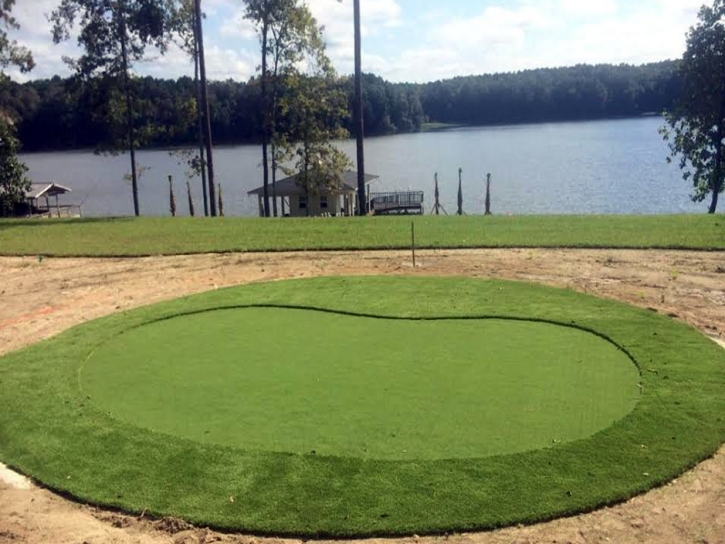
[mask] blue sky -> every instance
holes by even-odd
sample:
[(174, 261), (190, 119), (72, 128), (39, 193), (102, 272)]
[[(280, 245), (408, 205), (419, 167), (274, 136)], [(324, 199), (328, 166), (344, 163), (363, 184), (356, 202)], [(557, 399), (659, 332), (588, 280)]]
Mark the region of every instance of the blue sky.
[[(704, 0), (362, 0), (364, 69), (393, 81), (423, 82), (456, 76), (588, 63), (642, 63), (680, 57), (685, 49), (685, 33), (696, 21), (697, 10)], [(260, 62), (254, 30), (240, 17), (245, 5), (242, 0), (201, 0), (208, 16), (205, 26), (208, 70), (213, 79), (245, 80), (254, 74)], [(23, 29), (12, 33), (12, 37), (30, 47), (35, 55), (37, 67), (30, 77), (37, 78), (69, 74), (61, 58), (78, 54), (73, 41), (55, 47), (50, 38), (50, 26), (45, 17), (59, 0), (18, 0), (14, 11)], [(352, 0), (307, 0), (313, 13), (324, 27), (329, 54), (340, 73), (350, 74), (353, 66)], [(190, 74), (192, 67), (181, 52), (173, 48), (165, 57), (150, 50), (150, 60), (135, 67), (139, 73), (172, 78)], [(11, 73), (16, 80), (28, 79)]]

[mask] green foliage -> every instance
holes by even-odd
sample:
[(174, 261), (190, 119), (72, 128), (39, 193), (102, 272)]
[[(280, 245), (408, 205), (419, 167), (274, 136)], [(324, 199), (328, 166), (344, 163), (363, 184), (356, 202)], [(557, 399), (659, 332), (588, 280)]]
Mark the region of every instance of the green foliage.
[[(279, 153), (278, 163), (287, 162), (283, 170), (287, 175), (297, 175), (297, 182), (305, 191), (307, 195), (318, 193), (324, 189), (337, 186), (341, 183), (343, 173), (351, 164), (349, 158), (332, 144), (333, 140), (347, 137), (347, 132), (341, 124), (348, 112), (347, 97), (340, 86), (338, 78), (326, 53), (319, 27), (307, 8), (300, 8), (294, 15), (299, 19), (296, 24), (302, 37), (298, 42), (299, 46), (291, 56), (283, 76), (283, 89), (279, 102), (284, 130), (277, 133), (276, 149)], [(303, 74), (299, 69), (301, 63), (307, 67)]]
[(679, 163), (684, 179), (692, 182), (694, 189), (692, 199), (697, 202), (704, 200), (709, 195), (713, 195), (709, 213), (715, 213), (719, 194), (723, 191), (725, 176), (724, 158), (725, 132), (725, 45), (725, 0), (715, 0), (712, 6), (703, 6), (698, 14), (699, 21), (687, 34), (687, 49), (680, 65), (683, 87), (682, 92), (673, 109), (665, 117), (669, 127), (660, 130), (669, 145), (672, 157), (679, 157)]
[(30, 188), (30, 181), (26, 178), (27, 167), (19, 161), (17, 155), (20, 143), (16, 137), (12, 126), (0, 119), (0, 216), (11, 212), (15, 204), (24, 200), (25, 192)]
[[(267, 144), (273, 145), (273, 168), (280, 162), (296, 157), (292, 171), (303, 174), (298, 179), (308, 192), (319, 190), (323, 184), (336, 183), (346, 164), (341, 153), (329, 145), (329, 140), (342, 134), (339, 130), (339, 117), (345, 114), (341, 95), (328, 83), (337, 78), (325, 53), (325, 45), (317, 22), (306, 5), (298, 0), (246, 0), (245, 18), (254, 24), (260, 37), (262, 57), (260, 83), (260, 123), (262, 130), (262, 141), (265, 215), (270, 216), (268, 185), (269, 172)], [(307, 74), (302, 74), (299, 67), (304, 63), (307, 67)], [(310, 160), (316, 163), (315, 171), (310, 173)], [(315, 93), (320, 93), (321, 101), (314, 100)], [(326, 80), (328, 84), (319, 84), (320, 80)]]
[[(648, 112), (658, 113), (671, 108), (680, 86), (681, 78), (673, 61), (643, 66), (581, 66), (570, 68), (537, 70), (487, 76), (473, 76), (420, 85), (391, 83), (371, 74), (364, 74), (365, 101), (364, 112), (366, 135), (373, 135), (449, 127), (453, 125), (555, 121), (642, 115)], [(18, 121), (18, 132), (26, 150), (81, 148), (95, 147), (97, 142), (108, 137), (102, 117), (90, 115), (95, 107), (90, 86), (78, 88), (59, 78), (22, 84), (11, 83), (1, 98), (6, 107)], [(157, 130), (147, 144), (157, 146), (195, 144), (197, 137), (195, 126), (186, 126), (187, 112), (179, 108), (196, 97), (193, 78), (183, 77), (176, 80), (161, 80), (147, 77), (133, 79), (134, 95), (141, 104), (134, 118), (138, 126), (174, 127), (173, 131)], [(261, 80), (257, 77), (247, 82), (219, 81), (208, 84), (215, 143), (228, 144), (261, 141)], [(344, 77), (338, 84), (346, 95), (347, 107), (339, 123), (351, 133), (352, 78)], [(588, 87), (580, 86), (588, 78), (598, 80), (607, 90), (607, 100), (603, 103), (583, 98)], [(279, 96), (284, 93), (283, 74), (281, 70), (279, 79), (271, 75), (272, 87), (279, 85)], [(284, 132), (284, 116), (278, 103), (278, 124), (272, 129)], [(429, 120), (448, 124), (423, 125)], [(583, 107), (582, 103), (599, 105)]]
[[(78, 42), (84, 52), (78, 59), (63, 59), (80, 75), (86, 78), (101, 74), (105, 77), (121, 78), (133, 62), (141, 60), (148, 45), (155, 45), (162, 53), (166, 48), (171, 14), (174, 13), (172, 0), (117, 0), (110, 2), (106, 0), (62, 0), (59, 6), (51, 13), (50, 20), (53, 25), (53, 38), (56, 44), (69, 39), (76, 25), (80, 27)], [(126, 50), (128, 66), (124, 63), (124, 46)]]
[[(216, 291), (118, 314), (80, 326), (30, 348), (0, 358), (0, 460), (77, 499), (147, 515), (180, 517), (200, 525), (267, 534), (343, 537), (463, 531), (534, 522), (582, 512), (624, 500), (665, 483), (716, 452), (725, 437), (725, 351), (694, 329), (649, 311), (564, 290), (513, 282), (450, 278), (332, 278), (264, 283)], [(619, 346), (639, 365), (641, 394), (626, 379), (634, 409), (596, 434), (564, 444), (554, 434), (547, 447), (500, 455), (473, 454), (461, 459), (424, 450), (420, 456), (394, 441), (411, 438), (421, 444), (436, 430), (437, 410), (415, 394), (414, 387), (430, 388), (432, 401), (442, 394), (463, 395), (480, 408), (474, 415), (464, 405), (460, 419), (469, 425), (441, 430), (462, 434), (442, 446), (465, 451), (466, 435), (485, 431), (487, 395), (474, 394), (491, 386), (484, 374), (461, 383), (459, 360), (466, 354), (485, 367), (488, 349), (473, 350), (483, 329), (473, 330), (480, 317), (542, 320), (595, 331)], [(398, 434), (379, 441), (400, 456), (395, 460), (379, 455), (326, 455), (274, 445), (228, 447), (215, 432), (235, 433), (236, 428), (197, 413), (186, 426), (181, 414), (164, 404), (155, 413), (134, 411), (135, 401), (154, 402), (134, 389), (109, 385), (125, 378), (124, 369), (101, 364), (125, 362), (138, 378), (145, 364), (153, 383), (175, 383), (171, 391), (148, 387), (149, 395), (172, 397), (178, 407), (187, 399), (205, 412), (232, 418), (227, 411), (249, 401), (246, 418), (258, 418), (251, 441), (264, 440), (264, 413), (257, 414), (260, 391), (238, 394), (226, 391), (218, 405), (216, 393), (226, 388), (225, 375), (242, 384), (245, 373), (273, 393), (259, 401), (279, 414), (299, 406), (285, 404), (288, 396), (334, 432), (332, 444), (366, 426), (365, 399), (368, 394), (416, 414)], [(374, 336), (358, 335), (353, 317), (269, 318), (258, 324), (239, 307), (282, 305), (377, 316), (400, 332), (394, 340), (380, 345)], [(174, 364), (164, 351), (170, 343), (145, 340), (146, 351), (107, 350), (136, 335), (192, 324), (201, 319), (207, 350), (198, 347), (196, 365)], [(403, 375), (395, 360), (396, 349), (414, 350), (425, 329), (430, 354), (420, 354), (425, 365)], [(361, 347), (327, 355), (326, 327), (315, 324), (334, 326), (348, 342), (358, 342)], [(530, 352), (516, 385), (530, 373), (542, 375), (532, 336), (546, 331), (537, 327), (524, 339)], [(327, 387), (324, 398), (315, 397), (317, 373), (323, 380), (348, 379), (340, 392)], [(292, 331), (299, 343), (284, 352), (274, 349), (281, 331)], [(295, 432), (296, 419), (274, 425), (269, 440)], [(605, 370), (585, 353), (573, 363), (584, 372)], [(220, 369), (224, 374), (206, 373), (203, 384), (193, 381), (195, 367)], [(567, 427), (591, 416), (584, 410), (569, 410)], [(143, 415), (175, 429), (159, 429), (136, 419)], [(451, 358), (446, 352), (446, 334), (456, 335)], [(416, 332), (400, 330), (413, 319), (422, 319)], [(452, 407), (442, 406), (440, 416), (457, 420)], [(498, 345), (507, 331), (483, 337)], [(326, 421), (323, 415), (334, 411), (340, 427)], [(376, 418), (384, 406), (367, 404)], [(501, 365), (489, 369), (490, 374), (509, 371)], [(248, 329), (267, 324), (250, 338)], [(148, 363), (158, 359), (167, 373)], [(355, 389), (354, 374), (366, 379)], [(385, 395), (386, 382), (398, 395)], [(273, 356), (260, 363), (266, 349)], [(383, 334), (377, 322), (370, 331)], [(585, 387), (596, 390), (597, 378)], [(511, 396), (524, 395), (513, 386)], [(93, 359), (95, 352), (109, 358)], [(601, 389), (611, 391), (609, 380)]]
[[(17, 66), (21, 72), (29, 72), (34, 66), (33, 58), (29, 50), (10, 40), (7, 33), (8, 29), (18, 29), (19, 25), (10, 13), (16, 0), (0, 0), (0, 100), (0, 156), (0, 216), (12, 213), (15, 205), (24, 199), (25, 191), (30, 187), (30, 182), (26, 177), (27, 167), (19, 161), (17, 156), (20, 146), (14, 123), (16, 114), (13, 107), (13, 101), (9, 95), (9, 81), (3, 70), (10, 66)], [(26, 105), (20, 102), (21, 108)]]
[(534, 247), (725, 250), (725, 220), (718, 215), (618, 216), (469, 216), (459, 217), (376, 217), (321, 219), (287, 218), (272, 221), (254, 218), (229, 218), (219, 222), (201, 222), (186, 218), (103, 219), (61, 220), (45, 223), (0, 220), (0, 255), (99, 256), (132, 256), (259, 251), (349, 250), (362, 249), (410, 249), (410, 222), (415, 222), (416, 244), (420, 249)]
[(63, 58), (82, 80), (91, 80), (101, 92), (103, 108), (93, 107), (96, 116), (100, 110), (104, 123), (110, 127), (108, 140), (96, 144), (96, 151), (115, 153), (130, 151), (132, 187), (135, 215), (140, 215), (135, 157), (135, 150), (141, 143), (150, 139), (149, 133), (157, 130), (153, 125), (137, 129), (135, 121), (136, 111), (131, 72), (133, 62), (143, 59), (147, 45), (154, 45), (162, 54), (165, 50), (175, 11), (174, 0), (62, 0), (60, 6), (49, 16), (53, 26), (53, 37), (55, 44), (68, 39), (77, 22), (80, 27), (77, 44), (83, 49), (83, 54), (77, 59)]
[(11, 12), (16, 0), (0, 0), (0, 72), (9, 66), (15, 66), (25, 73), (31, 71), (35, 65), (31, 51), (8, 37), (8, 29), (15, 30), (19, 28), (17, 21), (11, 16)]
[(580, 65), (563, 68), (547, 68), (508, 73), (461, 77), (424, 84), (421, 93), (421, 103), (426, 116), (431, 121), (444, 123), (482, 125), (611, 118), (647, 114), (658, 114), (671, 105), (681, 82), (675, 62), (667, 61), (638, 66), (626, 65)]
[[(56, 43), (70, 38), (71, 31), (78, 25), (80, 29), (78, 43), (83, 49), (83, 54), (77, 59), (64, 59), (82, 80), (75, 83), (75, 90), (82, 94), (88, 102), (96, 122), (107, 126), (104, 140), (98, 141), (95, 146), (98, 151), (116, 153), (163, 138), (159, 133), (166, 130), (161, 123), (137, 123), (140, 118), (150, 119), (142, 113), (150, 99), (136, 93), (137, 87), (130, 72), (134, 62), (143, 59), (147, 45), (151, 45), (164, 52), (167, 44), (171, 13), (175, 13), (169, 0), (120, 0), (110, 3), (105, 0), (62, 0), (61, 4), (52, 14), (53, 36)], [(184, 106), (177, 104), (177, 111), (185, 114), (176, 119), (178, 126), (189, 123), (187, 112)], [(129, 122), (134, 123), (133, 141), (129, 141)]]

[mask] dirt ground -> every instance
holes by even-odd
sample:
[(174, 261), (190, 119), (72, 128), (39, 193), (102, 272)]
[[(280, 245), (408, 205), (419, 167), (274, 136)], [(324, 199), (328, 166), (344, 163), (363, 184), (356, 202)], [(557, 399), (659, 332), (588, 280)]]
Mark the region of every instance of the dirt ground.
[[(49, 337), (78, 323), (124, 309), (225, 286), (252, 282), (325, 275), (387, 274), (406, 275), (448, 275), (518, 279), (578, 290), (635, 304), (689, 322), (712, 337), (725, 339), (725, 253), (599, 250), (479, 250), (418, 252), (418, 266), (413, 269), (407, 252), (300, 253), (208, 255), (130, 259), (74, 259), (0, 258), (0, 354)], [(487, 544), (580, 543), (725, 544), (725, 446), (717, 455), (670, 484), (618, 506), (583, 515), (528, 527), (516, 527), (494, 532), (420, 538), (412, 537), (392, 542), (380, 539), (366, 542), (378, 544), (443, 544)], [(24, 486), (0, 475), (0, 543), (59, 544), (192, 544), (215, 542), (245, 544), (296, 544), (301, 541), (271, 539), (218, 533), (170, 519), (154, 520), (125, 516), (74, 503), (33, 485)]]

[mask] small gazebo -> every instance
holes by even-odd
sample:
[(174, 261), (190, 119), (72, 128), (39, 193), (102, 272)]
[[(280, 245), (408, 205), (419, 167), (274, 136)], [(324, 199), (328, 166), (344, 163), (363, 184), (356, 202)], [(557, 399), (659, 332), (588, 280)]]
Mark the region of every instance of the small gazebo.
[[(268, 194), (271, 200), (275, 195), (282, 200), (282, 206), (290, 217), (320, 216), (324, 215), (337, 216), (342, 215), (346, 216), (355, 215), (357, 207), (357, 171), (345, 171), (342, 176), (342, 181), (335, 187), (308, 192), (299, 182), (299, 174), (288, 177), (269, 185)], [(248, 192), (248, 196), (258, 196), (259, 213), (262, 218), (264, 214), (264, 188), (260, 187)], [(372, 174), (365, 174), (366, 189), (374, 181), (380, 177)], [(369, 189), (365, 192), (369, 195)]]
[(50, 182), (51, 183), (32, 183), (25, 195), (29, 215), (35, 215), (40, 214), (59, 217), (66, 216), (81, 215), (80, 206), (66, 205), (61, 205), (59, 201), (59, 196), (72, 192), (70, 188), (59, 184)]

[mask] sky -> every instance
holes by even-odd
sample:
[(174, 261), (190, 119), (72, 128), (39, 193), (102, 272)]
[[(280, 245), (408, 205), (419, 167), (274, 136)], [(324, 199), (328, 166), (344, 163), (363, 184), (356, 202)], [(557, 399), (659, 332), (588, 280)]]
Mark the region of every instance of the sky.
[[(581, 63), (623, 63), (638, 64), (682, 57), (686, 32), (696, 22), (698, 9), (705, 0), (361, 0), (363, 34), (363, 69), (395, 82), (425, 82), (465, 75), (516, 71), (534, 68), (569, 66)], [(217, 80), (247, 80), (257, 72), (259, 64), (259, 43), (252, 26), (242, 19), (243, 0), (201, 0), (207, 16), (204, 27), (208, 77)], [(62, 56), (74, 57), (80, 54), (74, 40), (53, 45), (47, 16), (60, 0), (17, 0), (14, 11), (22, 30), (10, 32), (12, 38), (32, 49), (37, 66), (29, 76), (8, 71), (18, 81), (70, 74)], [(339, 73), (351, 74), (353, 70), (353, 35), (352, 0), (307, 0), (311, 10), (324, 29), (328, 53)], [(169, 78), (193, 74), (193, 66), (181, 51), (173, 47), (165, 56), (150, 49), (149, 60), (135, 66), (138, 74)]]

